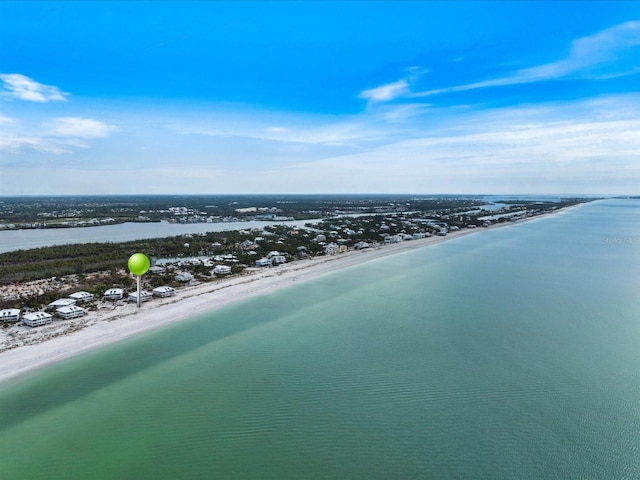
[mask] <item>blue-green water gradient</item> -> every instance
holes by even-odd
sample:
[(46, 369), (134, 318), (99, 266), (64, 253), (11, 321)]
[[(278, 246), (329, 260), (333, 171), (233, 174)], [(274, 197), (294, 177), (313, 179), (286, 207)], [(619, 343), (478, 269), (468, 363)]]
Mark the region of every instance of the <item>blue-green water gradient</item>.
[(482, 232), (418, 250), (380, 259), (261, 297), (61, 363), (0, 386), (0, 478), (183, 479), (236, 478), (244, 479), (569, 478), (640, 478), (640, 201), (607, 199), (534, 221)]

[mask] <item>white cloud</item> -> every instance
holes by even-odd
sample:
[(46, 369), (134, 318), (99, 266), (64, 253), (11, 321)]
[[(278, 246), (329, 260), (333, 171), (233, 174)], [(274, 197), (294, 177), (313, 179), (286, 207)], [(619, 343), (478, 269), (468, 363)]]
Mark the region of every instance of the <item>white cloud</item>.
[(103, 138), (109, 135), (116, 127), (106, 124), (102, 122), (90, 119), (73, 117), (60, 117), (53, 120), (50, 125), (51, 134), (55, 136), (81, 138), (86, 139)]
[(364, 91), (359, 94), (359, 97), (367, 100), (371, 102), (378, 102), (389, 101), (409, 93), (409, 83), (403, 79), (395, 82), (384, 85)]
[(393, 100), (400, 97), (405, 97), (411, 95), (410, 86), (421, 76), (429, 72), (428, 70), (417, 66), (413, 66), (406, 69), (408, 73), (406, 77), (397, 81), (360, 92), (358, 97), (367, 100), (370, 104), (380, 102), (385, 102)]
[(2, 96), (11, 99), (17, 99), (25, 101), (44, 103), (52, 101), (66, 101), (66, 97), (70, 94), (64, 92), (57, 87), (42, 84), (35, 81), (24, 75), (14, 73), (12, 74), (0, 74), (0, 79), (3, 83), (3, 87)]
[(256, 112), (247, 112), (243, 114), (231, 116), (222, 115), (218, 118), (201, 119), (196, 117), (183, 119), (178, 123), (171, 123), (166, 126), (170, 131), (183, 135), (200, 135), (218, 137), (240, 138), (312, 145), (329, 146), (355, 146), (368, 141), (378, 141), (389, 136), (383, 127), (376, 127), (372, 125), (371, 119), (358, 116), (342, 118), (315, 116), (313, 118), (293, 115), (280, 117), (279, 121), (280, 125), (276, 127), (270, 125), (271, 119)]
[[(86, 140), (103, 138), (109, 135), (116, 127), (91, 119), (71, 117), (62, 117), (40, 124), (26, 124), (9, 118), (4, 127), (0, 132), (0, 152), (17, 153), (28, 151), (56, 154), (70, 153), (78, 149), (90, 148)], [(4, 123), (1, 119), (7, 117), (0, 117), (0, 124)]]
[[(439, 128), (427, 131), (419, 137), (403, 139), (359, 153), (326, 158), (313, 162), (299, 163), (283, 173), (292, 184), (309, 179), (326, 187), (314, 191), (353, 191), (355, 187), (362, 192), (388, 191), (423, 193), (427, 192), (480, 193), (528, 192), (585, 193), (634, 193), (640, 183), (640, 167), (636, 164), (640, 153), (640, 138), (636, 133), (640, 127), (640, 96), (628, 96), (583, 102), (507, 108), (486, 112), (471, 112), (459, 115)], [(349, 184), (348, 178), (357, 178), (359, 182)], [(623, 112), (613, 118), (611, 112)], [(339, 179), (333, 174), (340, 171)]]
[[(511, 85), (571, 77), (588, 78), (607, 78), (624, 75), (638, 71), (634, 68), (629, 69), (625, 65), (621, 71), (612, 63), (629, 54), (632, 49), (640, 45), (640, 21), (630, 21), (609, 28), (590, 36), (581, 38), (572, 42), (569, 56), (555, 62), (519, 70), (505, 77), (462, 85), (414, 93), (413, 97), (424, 97), (459, 91), (466, 91), (480, 88)], [(608, 67), (612, 70), (602, 73), (596, 73), (597, 69), (602, 67)]]

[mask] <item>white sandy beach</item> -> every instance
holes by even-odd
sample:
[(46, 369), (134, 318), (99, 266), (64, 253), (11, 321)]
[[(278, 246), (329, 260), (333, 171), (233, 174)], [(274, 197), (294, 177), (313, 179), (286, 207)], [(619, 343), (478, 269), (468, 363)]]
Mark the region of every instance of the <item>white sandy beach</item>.
[[(32, 329), (25, 329), (18, 339), (0, 331), (0, 343), (6, 350), (0, 353), (0, 382), (57, 361), (110, 344), (131, 336), (177, 322), (256, 296), (271, 292), (294, 283), (314, 279), (326, 274), (375, 259), (431, 245), (486, 230), (478, 228), (453, 232), (444, 237), (438, 236), (386, 245), (329, 256), (318, 257), (264, 269), (253, 269), (248, 273), (218, 280), (214, 282), (178, 289), (173, 297), (153, 300), (142, 304), (141, 309), (132, 304), (90, 312), (82, 318), (65, 321), (56, 320), (52, 324)], [(519, 224), (498, 224), (490, 229)]]

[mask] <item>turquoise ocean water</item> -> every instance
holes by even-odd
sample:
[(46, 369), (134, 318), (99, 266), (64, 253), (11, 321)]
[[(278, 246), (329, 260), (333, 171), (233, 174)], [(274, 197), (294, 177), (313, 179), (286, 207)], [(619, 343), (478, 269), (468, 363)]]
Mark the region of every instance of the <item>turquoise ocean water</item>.
[(276, 292), (43, 369), (0, 386), (0, 479), (371, 479), (448, 478), (524, 479), (557, 478), (640, 478), (640, 200), (607, 200), (588, 204), (542, 219), (488, 231), (371, 262)]

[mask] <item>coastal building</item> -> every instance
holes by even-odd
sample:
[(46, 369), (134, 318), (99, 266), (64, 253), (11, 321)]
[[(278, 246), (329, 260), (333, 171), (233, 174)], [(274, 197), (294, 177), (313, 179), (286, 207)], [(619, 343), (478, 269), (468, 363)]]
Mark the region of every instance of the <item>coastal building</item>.
[(61, 307), (56, 310), (57, 315), (64, 319), (70, 319), (80, 317), (85, 315), (86, 311), (82, 308), (74, 305), (67, 306)]
[[(151, 300), (153, 295), (149, 292), (146, 290), (142, 290), (140, 293), (140, 300), (141, 302), (145, 302)], [(137, 303), (138, 299), (138, 295), (137, 292), (131, 292), (128, 297), (128, 301), (133, 303)]]
[(69, 295), (69, 299), (70, 298), (78, 302), (87, 302), (93, 300), (94, 296), (94, 295), (88, 292), (84, 291), (79, 291)]
[(160, 266), (155, 265), (149, 268), (149, 272), (153, 274), (164, 274), (166, 270), (165, 268)]
[(335, 243), (332, 242), (325, 246), (325, 255), (332, 255), (344, 253), (348, 250), (346, 245), (339, 245)]
[(63, 299), (59, 299), (52, 302), (47, 305), (47, 309), (57, 309), (61, 307), (65, 307), (73, 305), (75, 305), (76, 301), (75, 299), (69, 298), (61, 298)]
[(188, 282), (193, 281), (194, 277), (191, 273), (187, 272), (180, 272), (175, 276), (175, 280), (181, 282)]
[(173, 296), (175, 293), (175, 289), (169, 286), (161, 286), (153, 289), (152, 292), (153, 295), (161, 298)]
[(20, 320), (20, 310), (18, 309), (2, 309), (4, 310), (0, 310), (0, 321), (3, 322), (15, 322)]
[(25, 314), (22, 318), (22, 322), (26, 325), (31, 327), (35, 327), (51, 323), (53, 315), (42, 311), (34, 312)]
[(216, 265), (214, 269), (210, 272), (214, 275), (226, 275), (231, 273), (231, 267), (226, 265)]
[(243, 251), (250, 250), (254, 250), (260, 247), (253, 241), (247, 239), (240, 243), (240, 247)]
[(113, 288), (106, 290), (103, 296), (104, 300), (120, 300), (123, 298), (124, 294), (124, 290), (120, 288)]
[(255, 265), (259, 267), (264, 267), (273, 265), (271, 259), (267, 258), (262, 258), (258, 260), (256, 260)]
[(267, 256), (272, 262), (272, 264), (279, 264), (286, 263), (286, 259), (285, 255), (277, 251), (271, 251)]

